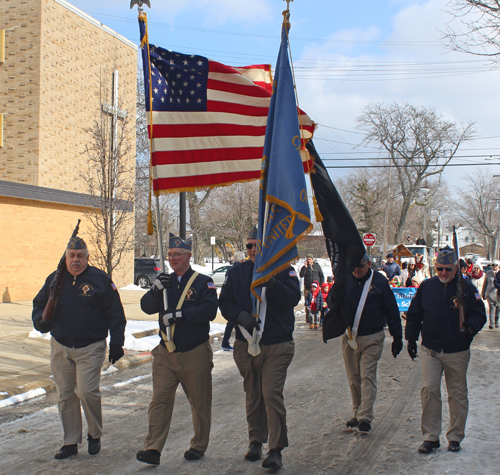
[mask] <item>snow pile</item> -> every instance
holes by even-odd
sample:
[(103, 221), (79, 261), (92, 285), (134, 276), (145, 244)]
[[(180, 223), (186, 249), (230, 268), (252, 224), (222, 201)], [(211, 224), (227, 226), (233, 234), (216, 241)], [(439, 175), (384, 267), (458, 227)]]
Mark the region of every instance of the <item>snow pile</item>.
[(145, 289), (139, 286), (132, 284), (130, 284), (126, 286), (119, 289), (120, 290), (129, 290), (146, 292), (146, 291), (150, 289)]
[(44, 395), (46, 394), (46, 390), (42, 388), (38, 388), (18, 395), (12, 396), (6, 399), (0, 401), (0, 408), (8, 406)]
[(49, 340), (51, 339), (51, 335), (50, 332), (44, 333), (42, 333), (36, 330), (33, 330), (29, 332), (28, 336), (29, 338), (38, 339)]

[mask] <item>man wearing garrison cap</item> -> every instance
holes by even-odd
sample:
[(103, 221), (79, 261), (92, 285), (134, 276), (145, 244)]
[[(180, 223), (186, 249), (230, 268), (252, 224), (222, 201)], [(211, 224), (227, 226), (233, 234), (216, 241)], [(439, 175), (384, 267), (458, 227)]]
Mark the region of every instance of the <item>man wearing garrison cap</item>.
[(36, 329), (44, 333), (50, 331), (52, 336), (50, 363), (57, 389), (59, 413), (64, 433), (64, 444), (54, 457), (62, 460), (78, 453), (78, 443), (82, 443), (82, 421), (80, 403), (83, 407), (88, 425), (88, 452), (92, 455), (98, 454), (101, 448), (102, 422), (101, 397), (99, 388), (101, 368), (106, 354), (106, 340), (109, 331), (110, 338), (109, 361), (113, 364), (123, 356), (124, 333), (126, 324), (124, 312), (116, 286), (105, 272), (88, 264), (89, 254), (85, 241), (76, 236), (68, 243), (66, 251), (66, 270), (63, 279), (60, 297), (52, 321), (44, 321), (40, 318), (49, 299), (50, 285), (55, 273), (51, 274), (34, 300), (32, 318)]
[[(255, 227), (247, 239), (248, 260), (229, 269), (220, 293), (219, 306), (223, 317), (230, 323), (237, 324), (233, 355), (234, 360), (243, 379), (243, 385), (246, 396), (246, 411), (248, 427), (249, 446), (244, 459), (253, 462), (259, 460), (262, 456), (263, 443), (269, 443), (269, 452), (261, 467), (277, 469), (282, 467), (282, 450), (288, 446), (286, 415), (283, 393), (288, 368), (294, 356), (293, 332), (294, 328), (294, 308), (300, 300), (300, 289), (298, 276), (291, 266), (272, 277), (265, 285), (267, 303), (264, 322), (259, 322), (253, 315), (253, 308), (250, 288), (252, 281), (257, 248), (257, 230)], [(260, 354), (254, 356), (249, 353), (244, 332), (251, 336), (254, 330), (263, 332), (260, 342)]]
[(457, 294), (457, 272), (458, 264), (456, 252), (447, 246), (439, 250), (435, 262), (436, 276), (422, 282), (408, 310), (405, 336), (409, 355), (414, 360), (417, 355), (417, 341), (420, 334), (422, 338), (421, 344), (422, 364), (424, 385), (421, 391), (422, 412), (421, 425), (423, 441), (417, 452), (427, 454), (440, 447), (440, 438), (442, 415), (441, 384), (442, 376), (444, 372), (448, 395), (450, 418), (449, 426), (446, 436), (449, 442), (448, 451), (457, 452), (461, 450), (460, 444), (464, 438), (468, 410), (467, 381), (466, 377), (470, 354), (470, 346), (473, 338), (481, 329), (486, 321), (485, 308), (480, 294), (468, 279), (463, 281), (465, 319), (463, 328), (460, 328), (460, 321)]
[[(209, 338), (210, 322), (216, 318), (218, 304), (215, 284), (210, 277), (195, 272), (190, 266), (191, 250), (191, 240), (185, 241), (170, 233), (169, 248), (167, 254), (170, 266), (174, 272), (170, 274), (160, 273), (149, 291), (141, 298), (141, 309), (148, 314), (159, 313), (160, 343), (152, 352), (153, 394), (148, 413), (148, 433), (142, 450), (137, 453), (137, 460), (152, 465), (159, 465), (162, 451), (169, 433), (177, 388), (180, 382), (191, 406), (194, 432), (189, 448), (183, 455), (186, 460), (194, 461), (202, 458), (208, 446), (211, 423), (212, 381), (213, 356)], [(165, 310), (164, 292), (168, 297), (168, 306)]]

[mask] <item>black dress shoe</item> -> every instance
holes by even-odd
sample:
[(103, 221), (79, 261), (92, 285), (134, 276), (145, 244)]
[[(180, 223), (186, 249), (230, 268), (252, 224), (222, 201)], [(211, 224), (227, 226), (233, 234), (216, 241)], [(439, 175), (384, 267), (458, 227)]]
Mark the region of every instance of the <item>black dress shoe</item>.
[(71, 456), (78, 454), (78, 448), (77, 444), (73, 444), (71, 445), (64, 445), (55, 455), (55, 459), (65, 459)]
[(150, 450), (140, 450), (137, 454), (136, 456), (137, 460), (151, 465), (159, 465), (160, 463), (160, 453), (156, 450), (152, 449), (148, 449)]
[(191, 448), (184, 453), (184, 458), (191, 461), (194, 460), (198, 460), (204, 456), (204, 453), (197, 450), (193, 448)]
[(352, 418), (352, 419), (346, 422), (346, 426), (349, 428), (357, 428), (359, 424), (358, 420), (356, 418)]
[(459, 452), (461, 449), (460, 443), (456, 441), (450, 441), (447, 450), (451, 452)]
[(364, 432), (369, 432), (371, 429), (371, 422), (365, 419), (360, 419), (358, 427), (359, 431)]
[(245, 459), (250, 461), (252, 462), (261, 459), (262, 455), (262, 444), (259, 442), (255, 441), (250, 443), (248, 452), (246, 453), (245, 458)]
[(88, 453), (91, 455), (96, 455), (100, 452), (101, 448), (101, 445), (100, 438), (94, 438), (88, 434)]
[(271, 449), (268, 454), (266, 458), (263, 461), (262, 466), (263, 468), (280, 469), (282, 466), (282, 459), (281, 450), (279, 449)]
[(418, 452), (423, 454), (427, 454), (440, 447), (440, 445), (439, 441), (434, 441), (426, 440), (428, 441), (424, 441), (422, 445), (418, 448)]

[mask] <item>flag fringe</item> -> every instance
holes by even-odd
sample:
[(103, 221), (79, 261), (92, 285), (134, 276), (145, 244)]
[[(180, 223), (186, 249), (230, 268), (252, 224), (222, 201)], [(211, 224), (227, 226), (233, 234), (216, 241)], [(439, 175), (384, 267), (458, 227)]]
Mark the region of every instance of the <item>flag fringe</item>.
[(151, 236), (152, 235), (154, 234), (154, 230), (152, 218), (152, 213), (151, 209), (148, 210), (147, 227), (147, 234)]

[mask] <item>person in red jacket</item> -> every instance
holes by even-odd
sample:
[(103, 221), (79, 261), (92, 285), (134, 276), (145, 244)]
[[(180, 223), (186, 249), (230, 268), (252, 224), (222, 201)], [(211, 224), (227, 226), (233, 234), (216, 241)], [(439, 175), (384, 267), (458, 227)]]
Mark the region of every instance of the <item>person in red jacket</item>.
[(327, 297), (331, 286), (328, 282), (324, 282), (326, 283), (321, 284), (321, 292), (323, 300), (323, 304), (321, 310), (320, 325), (322, 325), (324, 316), (328, 311)]
[(306, 298), (305, 304), (309, 311), (310, 317), (310, 329), (317, 329), (319, 325), (319, 321), (320, 319), (319, 315), (321, 311), (323, 304), (323, 299), (319, 284), (316, 280), (311, 285), (311, 289), (309, 293)]

